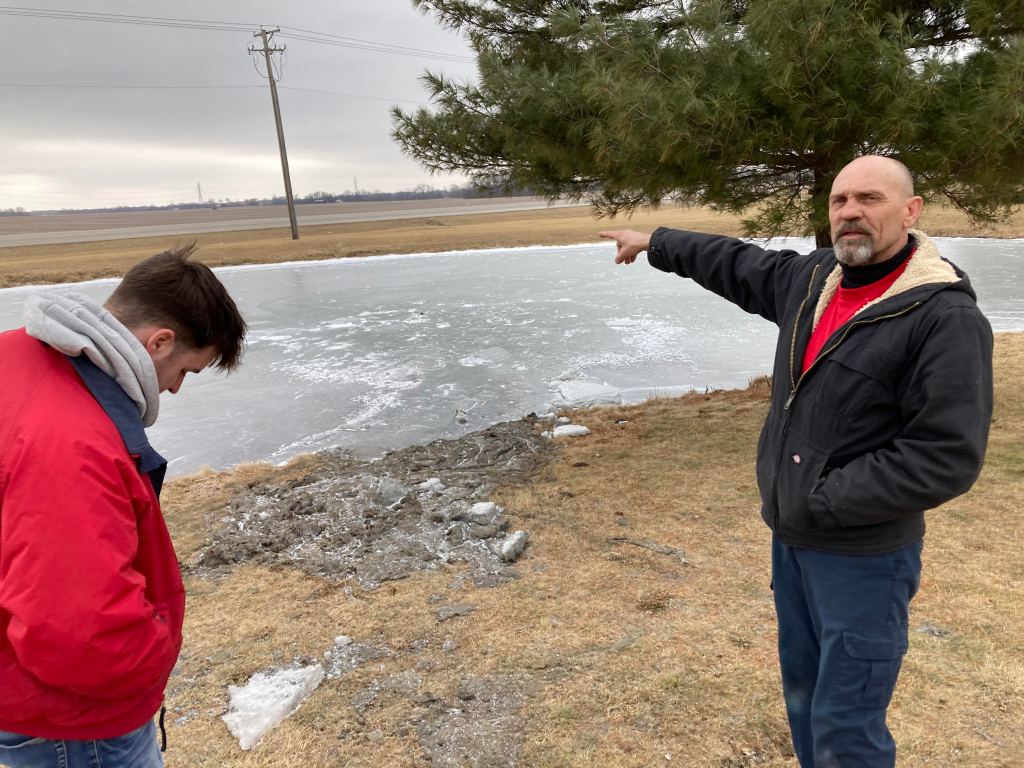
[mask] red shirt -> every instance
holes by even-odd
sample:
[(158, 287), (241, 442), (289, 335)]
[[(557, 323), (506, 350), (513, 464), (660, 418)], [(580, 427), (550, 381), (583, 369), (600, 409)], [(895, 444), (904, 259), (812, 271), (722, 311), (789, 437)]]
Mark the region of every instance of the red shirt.
[(852, 288), (839, 287), (811, 335), (803, 360), (802, 373), (807, 371), (831, 336), (846, 323), (863, 307), (883, 295), (904, 272), (910, 260), (909, 257), (895, 270), (879, 280), (864, 286)]

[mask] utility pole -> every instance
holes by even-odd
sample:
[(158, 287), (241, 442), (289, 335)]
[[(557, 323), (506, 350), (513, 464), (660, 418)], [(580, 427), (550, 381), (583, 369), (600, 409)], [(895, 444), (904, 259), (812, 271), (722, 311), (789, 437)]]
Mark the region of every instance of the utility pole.
[(291, 184), (284, 135), (275, 78), (270, 54), (284, 52), (285, 47), (275, 48), (270, 48), (269, 43), (274, 33), (279, 32), (279, 29), (268, 30), (261, 27), (259, 33), (254, 33), (254, 37), (261, 39), (262, 48), (256, 48), (253, 44), (249, 46), (249, 53), (262, 53), (265, 59), (267, 76), (269, 82), (273, 105), (280, 154), (292, 236), (292, 240), (299, 240), (299, 235)]
[(202, 194), (201, 185), (197, 180), (197, 196), (199, 205), (204, 203)]

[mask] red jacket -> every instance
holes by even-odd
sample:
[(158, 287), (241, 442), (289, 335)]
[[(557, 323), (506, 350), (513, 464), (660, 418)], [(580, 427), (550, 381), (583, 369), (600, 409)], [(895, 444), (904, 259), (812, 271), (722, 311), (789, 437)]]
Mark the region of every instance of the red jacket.
[[(138, 458), (125, 446), (128, 439), (138, 455), (139, 435), (150, 457), (155, 456), (123, 391), (107, 378), (114, 391), (101, 405), (79, 373), (67, 357), (18, 329), (0, 335), (0, 729), (43, 738), (86, 739), (119, 737), (143, 725), (159, 709), (167, 681), (180, 649), (185, 596), (179, 566), (150, 477), (139, 470)], [(124, 413), (135, 416), (126, 431)]]

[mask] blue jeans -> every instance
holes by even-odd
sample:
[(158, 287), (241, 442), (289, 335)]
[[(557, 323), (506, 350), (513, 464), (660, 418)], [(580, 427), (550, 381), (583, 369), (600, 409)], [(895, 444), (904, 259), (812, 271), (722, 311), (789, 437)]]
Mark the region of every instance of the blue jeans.
[(0, 765), (12, 768), (161, 768), (163, 761), (157, 740), (155, 724), (151, 721), (136, 730), (117, 738), (94, 740), (51, 740), (35, 738), (14, 733), (0, 731)]
[(922, 545), (920, 541), (894, 552), (876, 555), (851, 555), (792, 548), (775, 538), (773, 542), (773, 586), (779, 629), (779, 653), (785, 701), (795, 752), (802, 768), (892, 768), (895, 763), (895, 744), (886, 724), (886, 713), (908, 643), (908, 606), (919, 586)]

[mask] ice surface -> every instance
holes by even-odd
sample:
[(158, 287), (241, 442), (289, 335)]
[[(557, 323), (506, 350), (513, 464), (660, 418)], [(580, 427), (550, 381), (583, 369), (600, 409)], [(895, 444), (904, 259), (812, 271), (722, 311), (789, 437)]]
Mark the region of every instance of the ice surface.
[[(277, 463), (299, 453), (340, 445), (368, 457), (392, 448), (466, 434), (498, 421), (590, 403), (631, 402), (698, 389), (742, 386), (770, 369), (778, 329), (770, 322), (744, 312), (687, 281), (637, 264), (629, 268), (613, 265), (613, 244), (555, 248), (528, 248), (217, 269), (250, 324), (250, 338), (241, 369), (227, 378), (210, 370), (187, 378), (179, 394), (163, 397), (160, 419), (149, 431), (151, 442), (169, 461), (171, 475), (263, 459)], [(969, 273), (982, 307), (997, 330), (1024, 330), (1024, 259), (1019, 241), (938, 239), (942, 253)], [(38, 288), (0, 289), (0, 330), (20, 326), (23, 300)], [(103, 302), (114, 287), (110, 280), (50, 288), (58, 292), (77, 290)], [(810, 250), (812, 241), (775, 240), (770, 247)]]
[(259, 672), (252, 676), (244, 686), (228, 686), (230, 700), (228, 712), (222, 717), (233, 736), (239, 739), (240, 747), (244, 750), (251, 750), (267, 732), (296, 711), (302, 703), (318, 686), (325, 676), (325, 669), (318, 664), (300, 668)]

